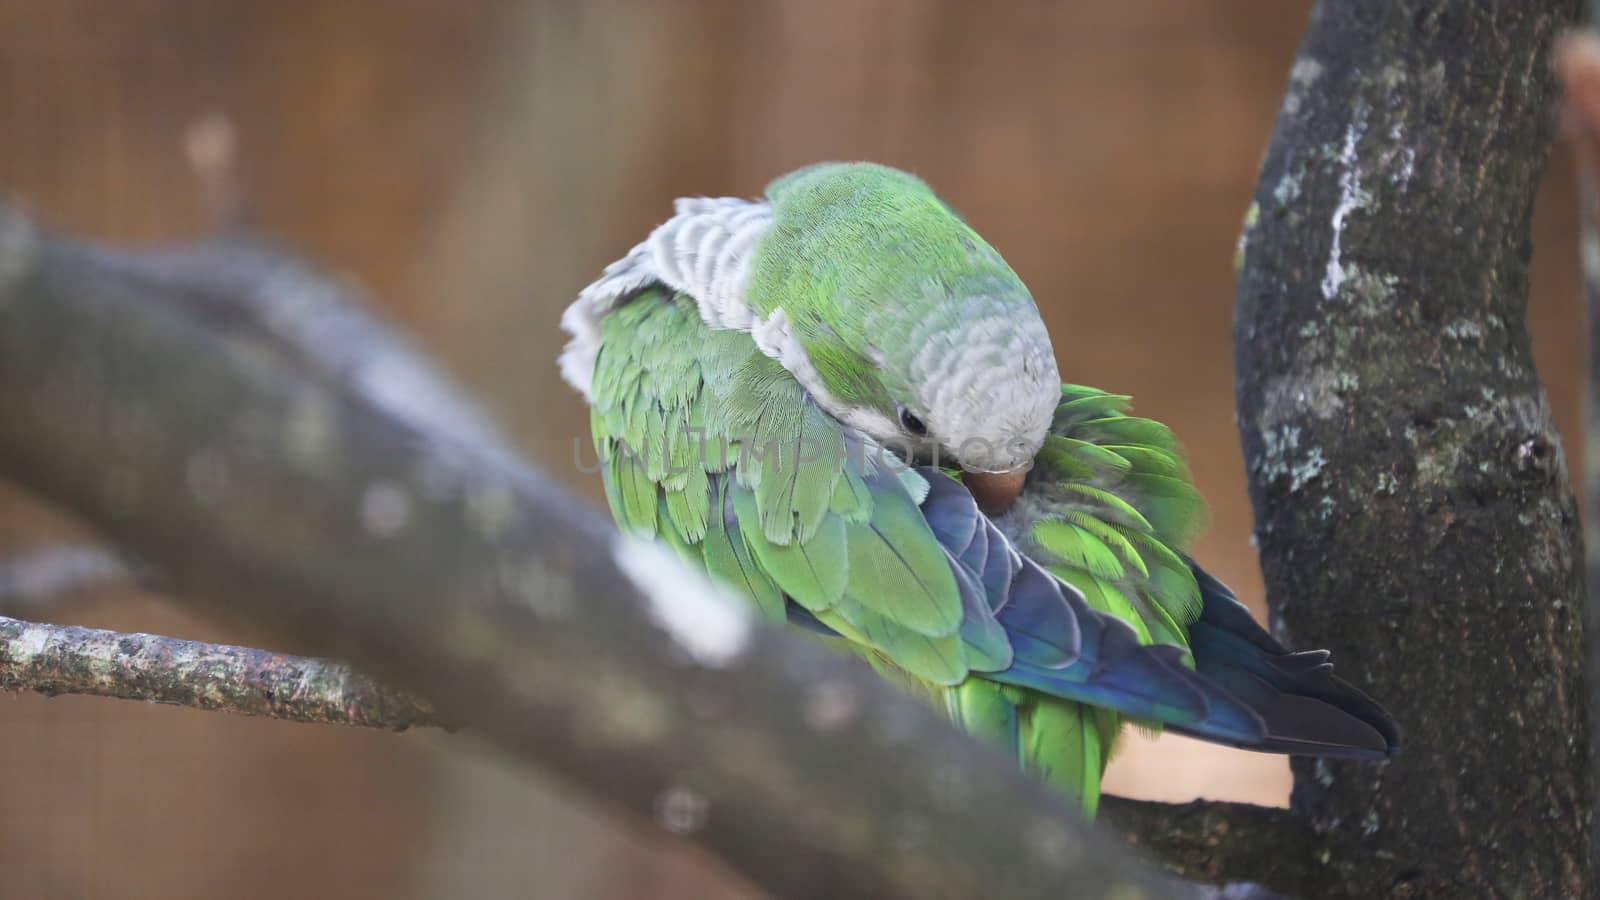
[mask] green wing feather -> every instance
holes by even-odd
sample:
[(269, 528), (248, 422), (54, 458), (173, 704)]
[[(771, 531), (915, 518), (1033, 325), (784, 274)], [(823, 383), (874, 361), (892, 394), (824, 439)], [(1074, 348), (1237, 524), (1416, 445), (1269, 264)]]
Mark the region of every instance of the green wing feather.
[(1024, 764), (1070, 799), (1075, 801), (1091, 819), (1097, 811), (1102, 775), (1120, 728), (1120, 716), (1108, 710), (1044, 696), (1036, 696), (1025, 710), (1022, 728), (1022, 753)]
[[(1050, 434), (1026, 486), (1037, 514), (1030, 527), (1031, 546), (1027, 547), (1053, 574), (1079, 589), (1091, 606), (1128, 622), (1142, 642), (1188, 646), (1187, 626), (1200, 616), (1200, 587), (1180, 554), (1204, 524), (1204, 503), (1192, 486), (1180, 446), (1166, 425), (1129, 415), (1129, 398), (1078, 385), (1064, 385)], [(1121, 716), (1111, 711), (1049, 698), (1037, 703), (1020, 727), (1025, 755), (1047, 780), (1076, 797), (1091, 815), (1098, 797), (1099, 778), (1120, 730)]]
[(969, 732), (994, 743), (1021, 763), (1026, 764), (1026, 760), (1022, 757), (1020, 708), (1028, 703), (1027, 693), (1017, 688), (978, 678), (971, 678), (942, 693), (947, 714), (951, 720)]
[(710, 516), (701, 549), (703, 562), (708, 574), (742, 592), (752, 600), (765, 618), (773, 622), (783, 622), (787, 616), (783, 592), (765, 569), (757, 563), (747, 546), (736, 521), (730, 527), (723, 511), (732, 499), (726, 497), (728, 484), (719, 481), (715, 515)]
[[(855, 438), (816, 405), (781, 365), (760, 353), (746, 334), (705, 327), (691, 299), (651, 286), (606, 315), (592, 381), (592, 425), (609, 503), (622, 528), (662, 540), (749, 599), (770, 620), (786, 619), (790, 600), (841, 636), (827, 639), (863, 656), (881, 671), (938, 700), (962, 726), (997, 743), (1092, 814), (1098, 800), (1100, 777), (1122, 723), (1117, 713), (978, 678), (1003, 659), (976, 629), (964, 643), (961, 587), (919, 506), (930, 485), (916, 472), (875, 472), (849, 452)], [(1186, 626), (1198, 616), (1201, 591), (1180, 554), (1203, 520), (1203, 507), (1190, 484), (1180, 448), (1164, 425), (1128, 415), (1128, 397), (1065, 384), (1051, 433), (1026, 484), (1036, 514), (1022, 547), (1100, 610), (1129, 622), (1141, 641), (1187, 645)]]
[[(1032, 531), (1036, 542), (1059, 560), (1064, 568), (1083, 570), (1095, 577), (1113, 581), (1121, 580), (1126, 575), (1126, 570), (1116, 554), (1099, 537), (1068, 519), (1039, 521)], [(1083, 514), (1075, 512), (1068, 516), (1079, 516)]]
[(891, 489), (878, 491), (869, 520), (845, 524), (848, 548), (848, 593), (859, 601), (874, 608), (895, 623), (914, 632), (932, 637), (954, 636), (961, 623), (963, 612), (954, 576), (941, 548), (909, 494)]
[(881, 611), (879, 606), (847, 595), (832, 612), (819, 615), (819, 620), (842, 633), (853, 637), (881, 663), (887, 663), (931, 685), (952, 686), (966, 681), (969, 671), (964, 646), (958, 634), (931, 636), (908, 628)]
[(971, 670), (960, 630), (964, 614), (960, 591), (946, 556), (917, 506), (929, 485), (913, 471), (868, 474), (864, 460), (848, 458), (845, 427), (818, 408), (783, 367), (760, 352), (747, 334), (710, 329), (701, 322), (692, 299), (655, 287), (644, 290), (609, 313), (601, 322), (601, 346), (592, 383), (592, 421), (610, 505), (617, 520), (629, 531), (666, 540), (749, 598), (767, 617), (783, 619), (788, 598), (858, 645), (853, 650), (932, 685), (955, 685)]
[(752, 547), (757, 561), (783, 591), (804, 607), (814, 613), (830, 610), (844, 595), (848, 573), (844, 560), (847, 556), (846, 523), (841, 517), (831, 516), (805, 543), (787, 539), (782, 543), (773, 542), (764, 530), (764, 522), (758, 510), (755, 492), (734, 482), (729, 488), (734, 498), (734, 508), (740, 531), (747, 546)]
[[(1047, 446), (1054, 453), (1042, 453), (1026, 487), (1040, 512), (1031, 527), (1032, 548), (1052, 572), (1074, 583), (1089, 579), (1115, 589), (1137, 612), (1137, 622), (1127, 616), (1126, 604), (1095, 602), (1104, 592), (1084, 591), (1094, 606), (1124, 619), (1155, 641), (1187, 646), (1186, 626), (1199, 617), (1200, 590), (1181, 554), (1206, 520), (1204, 503), (1192, 485), (1179, 443), (1166, 425), (1129, 415), (1129, 398), (1078, 385), (1064, 385)], [(1089, 463), (1101, 454), (1118, 457), (1123, 464)], [(1120, 573), (1106, 562), (1108, 552), (1122, 564)]]

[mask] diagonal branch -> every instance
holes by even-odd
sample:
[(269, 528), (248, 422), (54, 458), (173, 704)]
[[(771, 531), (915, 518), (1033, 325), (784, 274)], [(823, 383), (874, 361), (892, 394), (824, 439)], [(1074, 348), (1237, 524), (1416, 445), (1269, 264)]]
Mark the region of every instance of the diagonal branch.
[[(248, 648), (172, 638), (0, 618), (0, 690), (27, 690), (51, 696), (67, 694), (125, 699), (306, 723), (362, 726), (398, 731), (440, 725), (428, 703), (375, 681), (341, 663)], [(1198, 802), (1173, 804), (1104, 797), (1101, 820), (1130, 844), (1156, 857), (1171, 871), (1192, 881), (1249, 881), (1293, 895), (1303, 894), (1307, 879), (1336, 876), (1348, 883), (1367, 860), (1350, 848), (1336, 848), (1288, 810), (1237, 803)], [(1308, 871), (1301, 861), (1308, 858), (1323, 860), (1320, 869)]]
[[(66, 694), (126, 699), (300, 722), (401, 730), (439, 725), (428, 703), (375, 681), (341, 663), (170, 637), (30, 622), (0, 616), (0, 690), (28, 690), (51, 696)], [(1362, 854), (1341, 847), (1338, 853), (1303, 820), (1287, 810), (1239, 803), (1194, 802), (1181, 805), (1107, 797), (1102, 801), (1102, 821), (1126, 841), (1160, 859), (1168, 869), (1190, 880), (1254, 882), (1295, 895), (1302, 892), (1306, 879), (1334, 875), (1349, 882), (1348, 870), (1363, 866)], [(1326, 872), (1307, 871), (1301, 860), (1322, 858)]]
[[(256, 621), (293, 645), (338, 656), (426, 699), (443, 718), (472, 726), (516, 757), (561, 774), (603, 802), (690, 837), (779, 896), (969, 897), (1184, 896), (1192, 890), (1143, 869), (1000, 755), (973, 741), (866, 669), (799, 637), (769, 629), (658, 548), (625, 542), (595, 513), (526, 465), (404, 405), (411, 393), (357, 388), (319, 368), (262, 310), (288, 315), (337, 302), (324, 283), (238, 242), (215, 242), (158, 254), (119, 253), (44, 234), (0, 206), (0, 471), (74, 512), (161, 572), (190, 607)], [(345, 314), (324, 321), (360, 332)]]

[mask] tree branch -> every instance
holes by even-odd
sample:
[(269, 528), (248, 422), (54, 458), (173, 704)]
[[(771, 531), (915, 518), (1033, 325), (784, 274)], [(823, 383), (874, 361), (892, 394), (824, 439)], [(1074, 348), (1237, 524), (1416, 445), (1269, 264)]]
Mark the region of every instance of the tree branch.
[[(658, 548), (621, 541), (604, 520), (511, 455), (463, 438), (450, 409), (414, 403), (405, 391), (353, 387), (319, 368), (262, 310), (301, 311), (333, 302), (322, 283), (234, 241), (151, 254), (116, 253), (42, 234), (15, 212), (0, 209), (0, 470), (73, 511), (162, 571), (182, 601), (197, 609), (251, 619), (292, 645), (345, 658), (388, 683), (417, 692), (444, 718), (474, 727), (518, 758), (538, 763), (584, 787), (593, 796), (697, 841), (779, 896), (1018, 897), (1179, 895), (1191, 890), (1145, 871), (1006, 759), (965, 736), (866, 669), (799, 637), (769, 629)], [(351, 318), (340, 313), (304, 339), (337, 349)]]
[[(1579, 178), (1578, 199), (1581, 216), (1579, 243), (1583, 292), (1588, 321), (1588, 377), (1586, 381), (1586, 448), (1582, 468), (1586, 581), (1588, 596), (1585, 622), (1590, 641), (1588, 674), (1590, 687), (1600, 683), (1600, 644), (1591, 637), (1600, 634), (1600, 39), (1592, 28), (1600, 19), (1600, 2), (1586, 3), (1589, 28), (1569, 34), (1557, 48), (1556, 65), (1564, 92), (1563, 117), (1573, 139)], [(1600, 696), (1591, 691), (1590, 716), (1591, 735), (1590, 742), (1591, 763), (1600, 748)], [(1600, 830), (1590, 836), (1600, 858)]]
[[(1298, 54), (1242, 238), (1235, 332), (1238, 408), (1260, 556), (1275, 626), (1296, 645), (1328, 647), (1343, 674), (1383, 699), (1406, 730), (1407, 750), (1385, 767), (1296, 759), (1293, 804), (1321, 833), (1345, 835), (1392, 859), (1379, 892), (1410, 897), (1589, 896), (1592, 886), (1588, 694), (1584, 678), (1582, 548), (1561, 445), (1534, 366), (1525, 323), (1530, 216), (1556, 120), (1549, 48), (1578, 12), (1575, 0), (1512, 3), (1319, 3)], [(1373, 896), (1372, 892), (1329, 882), (1315, 896)]]
[(78, 694), (136, 700), (304, 722), (355, 725), (396, 730), (437, 723), (427, 703), (366, 678), (343, 664), (241, 647), (203, 643), (147, 634), (130, 634), (81, 627), (41, 624), (0, 617), (0, 691), (25, 689), (48, 695)]
[[(700, 841), (780, 896), (1060, 896), (1112, 896), (1132, 885), (1154, 894), (1184, 890), (1138, 872), (1025, 778), (868, 674), (804, 643), (755, 627), (645, 550), (617, 543), (604, 524), (522, 464), (490, 425), (438, 378), (415, 379), (404, 343), (343, 302), (343, 288), (270, 247), (230, 238), (156, 253), (122, 254), (49, 237), (0, 208), (0, 465), (170, 572), (185, 603), (266, 623), (285, 638), (347, 657), (486, 733), (514, 754), (550, 767), (605, 800)], [(1426, 127), (1459, 119), (1425, 107), (1412, 123), (1404, 90), (1434, 71), (1406, 49), (1393, 70), (1329, 54), (1390, 45), (1323, 11), (1312, 26), (1264, 173), (1241, 281), (1241, 330), (1257, 327), (1245, 299), (1354, 288), (1381, 314), (1384, 291), (1453, 281), (1362, 270), (1374, 244), (1405, 249), (1412, 236), (1378, 241), (1359, 226), (1364, 209), (1391, 210), (1381, 177), (1416, 170), (1450, 186), (1459, 177)], [(1107, 798), (1106, 819), (1191, 878), (1254, 880), (1291, 894), (1376, 896), (1398, 889), (1443, 894), (1462, 885), (1516, 886), (1507, 861), (1475, 845), (1469, 872), (1439, 872), (1458, 845), (1417, 840), (1429, 805), (1371, 804), (1362, 772), (1330, 766), (1315, 774), (1359, 797), (1310, 799), (1302, 765), (1300, 805), (1316, 817), (1236, 804), (1159, 805)], [(1282, 607), (1284, 555), (1261, 497), (1344, 481), (1337, 458), (1267, 459), (1262, 434), (1321, 436), (1348, 423), (1323, 413), (1366, 402), (1295, 370), (1270, 394), (1241, 367), (1241, 410), (1275, 604)], [(36, 649), (40, 627), (19, 623), (0, 666), (25, 667), (36, 683), (101, 690), (88, 665), (124, 665), (126, 689), (205, 703), (192, 684), (137, 684), (173, 639), (89, 632)], [(1387, 699), (1403, 679), (1407, 724), (1425, 701), (1421, 678), (1389, 678), (1390, 665), (1420, 663), (1411, 648), (1379, 635), (1371, 650), (1332, 640), (1344, 660), (1376, 660), (1374, 681)], [(1417, 597), (1372, 574), (1359, 549), (1328, 557), (1329, 606), (1351, 596)], [(1454, 112), (1514, 136), (1534, 118), (1521, 82), (1500, 88), (1501, 109)], [(1501, 202), (1527, 186), (1527, 170), (1497, 171), (1494, 145), (1474, 188), (1511, 183)], [(1310, 103), (1305, 84), (1330, 68), (1355, 89)], [(279, 689), (239, 683), (241, 712), (282, 704)], [(1262, 324), (1262, 334), (1241, 331), (1241, 355), (1296, 343)], [(1489, 22), (1518, 51), (1543, 23)], [(1286, 229), (1315, 245), (1302, 260), (1267, 239)], [(1557, 687), (1529, 702), (1567, 697), (1566, 671), (1517, 681)], [(1442, 76), (1487, 84), (1470, 62), (1451, 58)], [(1442, 729), (1429, 725), (1410, 755), (1433, 756)], [(1562, 804), (1561, 767), (1539, 783), (1555, 808)], [(1396, 313), (1400, 323), (1438, 328), (1427, 308)], [(1515, 558), (1523, 548), (1501, 540), (1482, 560)], [(1406, 799), (1436, 788), (1427, 772), (1415, 772)], [(1550, 646), (1534, 641), (1516, 648), (1533, 667)], [(247, 669), (253, 650), (221, 648), (220, 656)], [(342, 666), (273, 656), (330, 676)], [(1411, 24), (1437, 38), (1439, 16), (1421, 15)], [(1522, 71), (1499, 55), (1485, 54), (1493, 71)], [(1302, 616), (1306, 636), (1339, 637)], [(1344, 354), (1360, 336), (1332, 332)], [(1451, 805), (1434, 824), (1467, 820)], [(1338, 244), (1316, 243), (1330, 221)], [(313, 709), (333, 692), (301, 695)], [(220, 651), (192, 644), (196, 662)], [(1482, 25), (1468, 12), (1450, 28)], [(1554, 874), (1541, 887), (1583, 880)]]
[[(396, 731), (439, 724), (427, 703), (374, 681), (340, 663), (247, 648), (166, 637), (32, 622), (0, 617), (0, 690), (27, 690), (50, 696), (69, 694), (132, 700), (308, 723), (362, 726)], [(1324, 859), (1330, 873), (1362, 866), (1362, 853), (1335, 852), (1313, 833), (1306, 822), (1284, 809), (1234, 803), (1199, 802), (1172, 804), (1107, 796), (1102, 800), (1101, 822), (1184, 878), (1204, 882), (1250, 881), (1293, 895), (1302, 893), (1308, 873), (1300, 861), (1308, 857)]]
[(1309, 820), (1289, 809), (1228, 802), (1199, 801), (1177, 804), (1105, 797), (1101, 806), (1101, 822), (1120, 833), (1128, 843), (1158, 858), (1174, 873), (1193, 881), (1255, 883), (1290, 897), (1307, 897), (1325, 893), (1331, 884), (1353, 895), (1377, 896), (1387, 891), (1393, 862), (1362, 842), (1339, 832), (1318, 832)]
[[(249, 648), (150, 635), (30, 622), (0, 616), (0, 690), (27, 690), (50, 696), (69, 694), (132, 700), (307, 723), (348, 725), (396, 730), (439, 725), (427, 703), (368, 678), (343, 664)], [(1330, 874), (1362, 865), (1362, 853), (1336, 852), (1314, 834), (1307, 823), (1286, 810), (1248, 804), (1205, 802), (1170, 804), (1107, 796), (1102, 800), (1101, 821), (1130, 844), (1157, 858), (1171, 871), (1187, 879), (1207, 882), (1250, 881), (1293, 895), (1302, 893), (1308, 874), (1300, 861), (1308, 856), (1325, 860)]]

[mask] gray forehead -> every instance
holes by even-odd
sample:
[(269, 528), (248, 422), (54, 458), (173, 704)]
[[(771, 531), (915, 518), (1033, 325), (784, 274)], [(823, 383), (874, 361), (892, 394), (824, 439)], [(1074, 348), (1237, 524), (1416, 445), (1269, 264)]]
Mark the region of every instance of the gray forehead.
[(906, 371), (926, 410), (944, 432), (975, 433), (982, 428), (1000, 426), (1009, 419), (1022, 428), (1045, 427), (1059, 397), (1059, 378), (1049, 338), (1041, 320), (1031, 308), (1021, 309), (1015, 304), (1000, 304), (979, 297), (966, 305), (960, 320), (913, 330), (914, 351)]

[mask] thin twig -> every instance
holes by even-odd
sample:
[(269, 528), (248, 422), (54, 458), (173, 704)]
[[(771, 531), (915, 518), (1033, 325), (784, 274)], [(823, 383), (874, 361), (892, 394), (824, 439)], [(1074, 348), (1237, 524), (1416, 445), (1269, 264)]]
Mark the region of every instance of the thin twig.
[(438, 723), (430, 706), (419, 699), (376, 682), (340, 663), (276, 653), (257, 649), (79, 627), (34, 623), (0, 616), (0, 690), (29, 690), (47, 695), (76, 694), (137, 700), (302, 722), (353, 725), (397, 730)]

